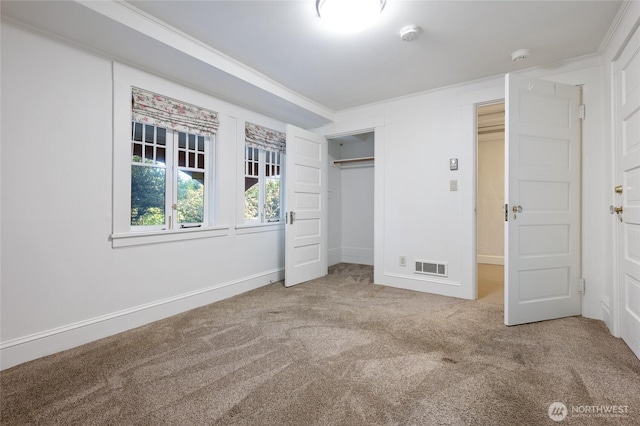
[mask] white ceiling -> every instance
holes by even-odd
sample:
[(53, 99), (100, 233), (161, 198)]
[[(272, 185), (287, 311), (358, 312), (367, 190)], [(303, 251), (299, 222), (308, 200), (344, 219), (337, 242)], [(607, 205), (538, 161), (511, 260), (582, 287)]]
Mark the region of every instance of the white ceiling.
[[(315, 10), (315, 0), (263, 1), (130, 1), (127, 10), (151, 15), (151, 22), (160, 27), (176, 29), (212, 49), (243, 64), (243, 73), (251, 76), (238, 78), (195, 55), (176, 50), (171, 44), (127, 22), (125, 13), (102, 12), (96, 3), (12, 1), (2, 0), (1, 7), (3, 17), (38, 29), (89, 48), (102, 54), (155, 72), (221, 97), (306, 127), (324, 124), (338, 111), (436, 88), (537, 66), (547, 66), (573, 58), (598, 54), (622, 1), (609, 0), (589, 1), (452, 1), (411, 1), (389, 0), (376, 25), (363, 32), (349, 35), (332, 33), (324, 27)], [(424, 30), (414, 42), (400, 41), (399, 30), (407, 24), (418, 25)], [(527, 61), (511, 62), (511, 52), (521, 48), (530, 48), (531, 54)]]

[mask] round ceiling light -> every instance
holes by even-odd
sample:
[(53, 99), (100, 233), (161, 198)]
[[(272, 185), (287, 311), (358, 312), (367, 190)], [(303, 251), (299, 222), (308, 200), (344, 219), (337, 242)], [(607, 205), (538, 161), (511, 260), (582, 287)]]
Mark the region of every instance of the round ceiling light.
[(372, 25), (378, 17), (386, 4), (386, 0), (316, 0), (316, 7), (318, 15), (329, 27), (337, 31), (345, 33), (352, 33), (361, 31)]

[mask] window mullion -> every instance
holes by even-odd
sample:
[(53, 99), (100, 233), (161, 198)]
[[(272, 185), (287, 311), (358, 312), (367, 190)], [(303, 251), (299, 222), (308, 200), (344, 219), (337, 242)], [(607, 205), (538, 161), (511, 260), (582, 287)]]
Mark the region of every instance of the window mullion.
[(171, 153), (171, 158), (167, 160), (167, 183), (166, 185), (167, 191), (166, 200), (167, 198), (168, 224), (168, 229), (175, 229), (177, 224), (177, 198), (177, 184), (178, 168), (175, 159), (178, 158), (178, 145), (177, 140), (179, 132), (167, 129), (167, 132), (170, 133), (171, 137), (167, 137), (167, 143), (171, 142), (171, 147), (168, 147), (167, 151)]
[(266, 221), (266, 216), (265, 208), (266, 200), (266, 175), (265, 171), (266, 167), (266, 153), (262, 148), (259, 152), (259, 214), (260, 222), (263, 223)]

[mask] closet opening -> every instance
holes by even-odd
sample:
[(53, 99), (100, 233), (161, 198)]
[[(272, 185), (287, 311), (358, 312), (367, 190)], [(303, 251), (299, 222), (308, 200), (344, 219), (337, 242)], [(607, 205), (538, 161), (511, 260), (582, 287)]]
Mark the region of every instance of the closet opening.
[(500, 305), (504, 305), (504, 242), (505, 144), (505, 102), (477, 106), (477, 144), (476, 148), (477, 160), (476, 244), (477, 254), (477, 296), (479, 301)]
[(369, 281), (373, 284), (374, 244), (374, 132), (363, 133), (337, 137), (328, 139), (329, 170), (328, 175), (328, 259), (329, 273), (349, 273), (354, 276), (361, 275), (360, 282)]

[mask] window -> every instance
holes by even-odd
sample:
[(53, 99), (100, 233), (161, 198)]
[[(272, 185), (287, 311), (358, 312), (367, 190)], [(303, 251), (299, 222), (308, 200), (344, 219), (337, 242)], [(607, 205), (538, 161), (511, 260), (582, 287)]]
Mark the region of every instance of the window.
[(250, 146), (245, 146), (245, 221), (276, 222), (281, 220), (281, 160), (282, 158), (281, 153), (277, 152), (261, 150)]
[(264, 223), (269, 222), (277, 222), (282, 220), (281, 202), (282, 198), (282, 190), (281, 179), (284, 163), (285, 142), (286, 138), (285, 134), (246, 122), (245, 131), (244, 186), (244, 218), (246, 222)]
[(208, 216), (209, 196), (208, 186), (210, 155), (212, 142), (211, 138), (133, 121), (131, 141), (132, 154), (131, 159), (131, 229), (137, 231), (200, 227), (205, 224)]
[(130, 231), (157, 231), (200, 227), (210, 225), (210, 198), (212, 185), (213, 143), (218, 124), (217, 113), (137, 88), (132, 87), (131, 152)]

